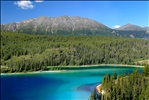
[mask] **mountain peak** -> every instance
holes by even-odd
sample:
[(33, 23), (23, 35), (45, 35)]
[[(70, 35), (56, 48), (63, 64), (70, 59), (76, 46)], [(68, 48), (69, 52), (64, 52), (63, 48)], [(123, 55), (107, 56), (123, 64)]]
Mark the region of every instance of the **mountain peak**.
[(120, 30), (131, 31), (135, 31), (133, 30), (138, 31), (144, 31), (144, 28), (137, 25), (131, 24), (129, 23), (116, 29), (116, 30)]
[(52, 17), (40, 16), (42, 17), (34, 18), (26, 20), (16, 23), (11, 24), (11, 23), (4, 25), (0, 25), (2, 26), (2, 30), (8, 31), (19, 32), (27, 33), (32, 34), (38, 34), (55, 35), (87, 35), (91, 35), (96, 34), (94, 35), (108, 34), (109, 30), (111, 30), (111, 29), (104, 25), (94, 20), (88, 18), (84, 18), (77, 16), (66, 16)]

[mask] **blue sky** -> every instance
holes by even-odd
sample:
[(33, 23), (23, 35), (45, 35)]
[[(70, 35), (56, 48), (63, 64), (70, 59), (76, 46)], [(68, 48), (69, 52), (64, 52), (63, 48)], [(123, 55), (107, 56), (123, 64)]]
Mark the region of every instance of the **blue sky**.
[(149, 26), (149, 1), (45, 1), (41, 2), (29, 1), (25, 2), (19, 1), (21, 2), (15, 1), (1, 1), (1, 23), (4, 24), (12, 22), (17, 22), (31, 18), (36, 18), (42, 16), (54, 17), (63, 16), (77, 16), (89, 18), (97, 21), (111, 28), (112, 28), (117, 25), (117, 27), (120, 26), (124, 25), (128, 23), (134, 24), (137, 25), (144, 27), (145, 26)]

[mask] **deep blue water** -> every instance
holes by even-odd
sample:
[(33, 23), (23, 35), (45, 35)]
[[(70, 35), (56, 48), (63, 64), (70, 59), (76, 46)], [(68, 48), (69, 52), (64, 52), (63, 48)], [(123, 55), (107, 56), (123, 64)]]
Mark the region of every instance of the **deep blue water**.
[(81, 70), (72, 71), (60, 72), (56, 72), (48, 73), (50, 72), (45, 72), (30, 74), (17, 74), (1, 75), (1, 100), (88, 100), (90, 93), (95, 87), (97, 85), (100, 83), (101, 83), (103, 76), (108, 73), (111, 74), (115, 71), (119, 74), (122, 73), (126, 72), (126, 73), (130, 72), (130, 73), (136, 68), (130, 67), (131, 68), (125, 67), (119, 68), (117, 67), (113, 68), (107, 67), (109, 68), (104, 68)]

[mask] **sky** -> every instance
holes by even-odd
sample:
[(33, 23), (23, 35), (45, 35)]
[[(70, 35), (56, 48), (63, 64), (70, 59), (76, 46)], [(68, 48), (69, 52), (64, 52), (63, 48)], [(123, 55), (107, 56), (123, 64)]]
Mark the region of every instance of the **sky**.
[(124, 25), (129, 23), (130, 24), (138, 25), (142, 27), (149, 26), (149, 1), (44, 1), (40, 0), (38, 1), (1, 1), (1, 24), (5, 24), (13, 22), (18, 22), (32, 18), (36, 18), (42, 16), (52, 17), (65, 16), (79, 16), (85, 18), (89, 18), (97, 21), (111, 28), (117, 28)]

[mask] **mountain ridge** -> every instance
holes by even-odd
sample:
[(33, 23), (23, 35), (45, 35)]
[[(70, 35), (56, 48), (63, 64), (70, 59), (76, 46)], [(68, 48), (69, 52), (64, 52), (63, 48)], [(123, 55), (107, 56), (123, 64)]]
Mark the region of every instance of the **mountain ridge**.
[(1, 30), (4, 31), (10, 31), (14, 32), (31, 34), (50, 35), (93, 35), (110, 36), (127, 37), (138, 38), (149, 39), (149, 27), (141, 27), (137, 25), (129, 24), (127, 24), (116, 29), (112, 29), (101, 23), (95, 20), (94, 20), (87, 18), (76, 16), (64, 16), (54, 17), (40, 16), (42, 17), (28, 19), (23, 21), (10, 23), (1, 25)]
[(131, 31), (145, 31), (149, 30), (149, 27), (143, 27), (136, 25), (128, 23), (129, 24), (126, 24), (118, 28), (116, 28), (116, 30), (120, 30)]
[(3, 25), (2, 26), (2, 30), (17, 32), (32, 33), (39, 34), (39, 32), (43, 34), (43, 33), (48, 34), (60, 34), (60, 32), (67, 31), (70, 35), (70, 33), (72, 34), (76, 33), (73, 31), (81, 31), (77, 33), (83, 34), (81, 33), (90, 34), (97, 34), (102, 32), (106, 30), (111, 30), (108, 27), (94, 20), (93, 20), (86, 18), (76, 17), (62, 16), (53, 18), (44, 16), (36, 18), (34, 18), (30, 19), (15, 23), (11, 23)]

